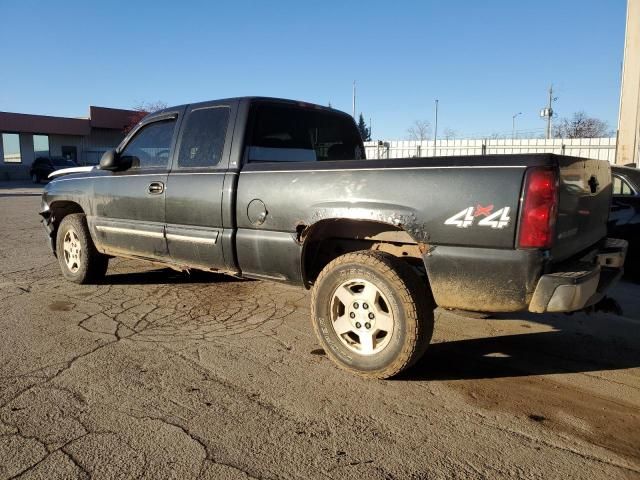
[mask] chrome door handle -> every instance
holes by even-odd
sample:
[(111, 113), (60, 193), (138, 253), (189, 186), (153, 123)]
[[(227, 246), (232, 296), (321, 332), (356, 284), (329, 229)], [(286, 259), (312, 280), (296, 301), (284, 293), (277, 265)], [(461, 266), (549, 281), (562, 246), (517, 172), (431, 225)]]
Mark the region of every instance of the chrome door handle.
[(152, 194), (160, 194), (164, 192), (164, 183), (160, 182), (153, 182), (148, 185), (147, 193)]

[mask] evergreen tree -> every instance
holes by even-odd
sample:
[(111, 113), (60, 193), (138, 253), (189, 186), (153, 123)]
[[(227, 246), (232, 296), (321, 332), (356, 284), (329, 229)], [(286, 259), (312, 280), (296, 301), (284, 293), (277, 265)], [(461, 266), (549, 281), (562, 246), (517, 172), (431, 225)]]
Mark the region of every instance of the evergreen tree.
[(363, 141), (370, 141), (371, 139), (371, 131), (370, 127), (368, 127), (365, 121), (362, 113), (360, 113), (358, 122), (357, 126), (360, 133)]

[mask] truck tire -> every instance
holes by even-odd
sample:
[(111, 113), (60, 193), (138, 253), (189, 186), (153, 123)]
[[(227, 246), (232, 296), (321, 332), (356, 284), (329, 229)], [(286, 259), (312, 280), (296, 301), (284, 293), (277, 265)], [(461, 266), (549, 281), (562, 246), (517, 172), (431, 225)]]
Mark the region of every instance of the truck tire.
[(76, 283), (83, 284), (94, 283), (103, 278), (106, 273), (108, 265), (108, 257), (98, 252), (90, 236), (85, 215), (81, 214), (70, 214), (64, 217), (58, 228), (56, 240), (56, 253), (63, 275), (66, 279)]
[(383, 379), (394, 376), (415, 363), (425, 352), (433, 333), (435, 304), (429, 289), (408, 264), (387, 253), (375, 251), (360, 251), (343, 255), (330, 262), (322, 271), (313, 286), (311, 312), (315, 332), (326, 353), (338, 366), (362, 377)]

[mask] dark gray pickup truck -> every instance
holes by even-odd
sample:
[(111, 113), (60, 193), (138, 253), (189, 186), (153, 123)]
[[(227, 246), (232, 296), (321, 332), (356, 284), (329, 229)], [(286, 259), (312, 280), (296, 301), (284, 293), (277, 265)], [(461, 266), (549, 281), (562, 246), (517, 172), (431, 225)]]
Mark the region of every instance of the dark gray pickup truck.
[(365, 160), (363, 144), (352, 118), (343, 112), (306, 103), (268, 98), (236, 98), (168, 108), (145, 117), (114, 151), (106, 152), (96, 170), (59, 176), (45, 187), (40, 213), (65, 278), (82, 284), (103, 279), (110, 256), (153, 260), (180, 269), (220, 271), (238, 276), (279, 281), (312, 289), (312, 321), (319, 340), (330, 357), (342, 367), (364, 376), (386, 378), (398, 373), (418, 360), (431, 339), (435, 307), (490, 312), (570, 312), (593, 305), (621, 274), (627, 243), (605, 238), (612, 190), (610, 166), (606, 162), (546, 154)]

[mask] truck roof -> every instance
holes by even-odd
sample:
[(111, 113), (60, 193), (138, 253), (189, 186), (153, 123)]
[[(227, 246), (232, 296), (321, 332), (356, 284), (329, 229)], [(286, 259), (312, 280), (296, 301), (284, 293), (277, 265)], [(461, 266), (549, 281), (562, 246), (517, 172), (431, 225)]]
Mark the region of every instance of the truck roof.
[(218, 99), (212, 99), (188, 103), (189, 104), (174, 105), (158, 111), (159, 112), (169, 111), (181, 107), (188, 105), (196, 105), (196, 104), (216, 101), (245, 101), (254, 102), (258, 101), (263, 102), (280, 103), (294, 105), (302, 107), (328, 111), (335, 113), (351, 116), (349, 114), (343, 111), (332, 108), (334, 107), (325, 106), (306, 101), (274, 97), (258, 96), (243, 96), (241, 97), (233, 97)]

